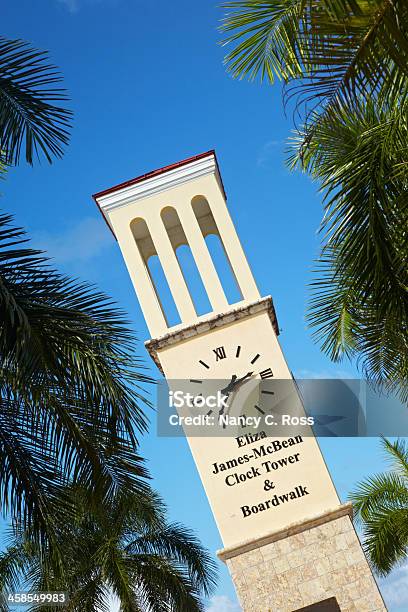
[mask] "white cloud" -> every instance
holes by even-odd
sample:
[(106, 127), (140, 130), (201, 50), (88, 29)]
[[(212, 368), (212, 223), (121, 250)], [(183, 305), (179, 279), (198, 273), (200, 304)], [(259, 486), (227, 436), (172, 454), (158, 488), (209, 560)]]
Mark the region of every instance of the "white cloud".
[(229, 598), (226, 596), (222, 595), (220, 596), (214, 596), (210, 601), (210, 607), (206, 608), (206, 612), (243, 612), (239, 604), (235, 603)]
[(57, 0), (60, 4), (64, 5), (70, 13), (76, 13), (79, 9), (79, 5), (78, 0)]
[(390, 611), (391, 612), (395, 609), (408, 610), (408, 562), (406, 562), (397, 568), (386, 578), (380, 579), (379, 584), (380, 588), (385, 601)]
[(273, 154), (274, 150), (278, 148), (282, 144), (282, 140), (270, 140), (263, 145), (258, 155), (257, 161), (257, 165), (261, 167), (267, 166)]
[(53, 260), (57, 264), (64, 264), (70, 262), (75, 262), (79, 263), (88, 261), (93, 258), (99, 256), (107, 248), (114, 244), (112, 235), (102, 220), (88, 217), (79, 221), (77, 225), (70, 227), (61, 233), (53, 233), (46, 231), (42, 231), (35, 233), (32, 237), (31, 246), (45, 251)]
[(67, 9), (69, 13), (74, 14), (79, 12), (82, 7), (89, 6), (94, 6), (104, 1), (105, 0), (57, 0), (58, 4), (63, 5)]

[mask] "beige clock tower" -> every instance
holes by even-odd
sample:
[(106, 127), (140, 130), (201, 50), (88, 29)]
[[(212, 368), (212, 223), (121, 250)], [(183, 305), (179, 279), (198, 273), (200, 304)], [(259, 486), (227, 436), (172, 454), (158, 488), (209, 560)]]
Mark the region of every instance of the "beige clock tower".
[[(224, 387), (236, 394), (255, 382), (293, 381), (278, 341), (278, 328), (272, 297), (261, 297), (226, 206), (226, 197), (215, 153), (209, 151), (131, 180), (96, 194), (94, 198), (118, 241), (152, 338), (146, 344), (149, 353), (168, 381), (183, 380), (197, 394), (206, 383), (224, 381)], [(296, 432), (285, 437), (273, 435), (273, 428), (261, 428), (254, 433), (216, 436), (188, 435), (188, 442), (220, 532), (224, 548), (218, 552), (218, 557), (227, 563), (244, 612), (313, 611), (377, 611), (386, 610), (351, 521), (351, 506), (340, 502), (314, 435)], [(189, 280), (181, 267), (176, 251), (182, 244), (189, 247), (211, 307), (211, 312), (200, 316), (190, 290)], [(218, 237), (241, 297), (236, 303), (229, 303), (206, 239), (210, 234)], [(149, 260), (153, 255), (159, 260), (179, 316), (179, 323), (170, 327), (160, 293), (149, 267)], [(258, 384), (254, 412), (264, 416), (268, 411), (267, 400), (274, 393)]]

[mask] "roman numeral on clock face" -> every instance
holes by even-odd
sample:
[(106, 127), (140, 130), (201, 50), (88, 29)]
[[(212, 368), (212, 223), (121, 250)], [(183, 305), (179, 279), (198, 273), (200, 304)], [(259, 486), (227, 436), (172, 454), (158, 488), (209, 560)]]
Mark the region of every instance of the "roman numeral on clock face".
[(259, 373), (261, 378), (261, 379), (265, 379), (273, 377), (273, 373), (271, 369), (272, 368), (267, 368)]
[(227, 357), (226, 356), (225, 348), (223, 346), (212, 350), (215, 355), (216, 359), (216, 361), (218, 361), (223, 359)]

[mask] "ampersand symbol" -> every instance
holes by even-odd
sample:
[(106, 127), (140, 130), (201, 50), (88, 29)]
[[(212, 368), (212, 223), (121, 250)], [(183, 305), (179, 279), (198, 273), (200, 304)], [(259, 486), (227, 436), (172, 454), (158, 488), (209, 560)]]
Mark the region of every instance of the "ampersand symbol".
[(275, 486), (274, 482), (267, 479), (266, 479), (264, 483), (264, 491), (268, 491), (274, 489), (275, 487)]

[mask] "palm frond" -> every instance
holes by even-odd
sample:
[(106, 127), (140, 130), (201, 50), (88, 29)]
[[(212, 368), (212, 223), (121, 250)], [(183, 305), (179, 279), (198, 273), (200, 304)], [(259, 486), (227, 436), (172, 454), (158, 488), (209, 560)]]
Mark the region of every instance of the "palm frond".
[(64, 485), (71, 479), (98, 492), (101, 498), (113, 496), (120, 487), (125, 486), (132, 490), (143, 490), (147, 472), (138, 451), (138, 434), (146, 430), (145, 407), (149, 405), (143, 385), (151, 380), (143, 372), (144, 366), (137, 357), (135, 341), (124, 316), (108, 298), (90, 286), (66, 277), (50, 267), (43, 253), (29, 248), (24, 232), (14, 226), (9, 215), (0, 215), (0, 365), (1, 369), (0, 394), (3, 424), (0, 457), (4, 468), (0, 491), (0, 504), (5, 511), (10, 510), (30, 528), (36, 526), (38, 535), (43, 534), (47, 521), (47, 508), (52, 510), (52, 477), (58, 485)]
[(302, 51), (296, 41), (296, 34), (305, 4), (305, 0), (261, 0), (241, 0), (223, 3), (222, 7), (226, 12), (220, 29), (230, 35), (222, 41), (222, 45), (236, 45), (234, 49), (226, 55), (225, 60), (228, 70), (234, 78), (248, 78), (253, 81), (259, 74), (262, 81), (266, 77), (272, 84), (276, 77), (286, 81), (302, 74), (301, 66), (302, 62)]
[(408, 271), (406, 256), (408, 249), (408, 236), (405, 230), (408, 222), (408, 199), (406, 193), (406, 162), (408, 128), (406, 103), (398, 109), (361, 102), (355, 110), (342, 106), (335, 116), (329, 116), (318, 124), (306, 155), (300, 160), (298, 142), (305, 136), (301, 133), (292, 148), (291, 165), (302, 164), (319, 182), (325, 198), (325, 215), (322, 225), (323, 246), (312, 286), (312, 297), (308, 318), (323, 349), (333, 359), (357, 356), (363, 372), (378, 385), (386, 385), (390, 391), (400, 388), (400, 396), (405, 402), (408, 398)]
[(156, 554), (174, 560), (174, 561), (187, 567), (192, 583), (207, 596), (211, 593), (215, 585), (216, 575), (216, 566), (209, 554), (201, 548), (200, 543), (191, 531), (178, 524), (171, 524), (154, 531), (149, 530), (141, 534), (135, 539), (131, 540), (126, 546), (126, 551), (131, 554)]
[(408, 484), (408, 449), (406, 444), (403, 439), (398, 439), (393, 443), (384, 437), (382, 439), (383, 446), (386, 452), (387, 457), (392, 462), (393, 470), (403, 478), (407, 479), (407, 486)]
[(408, 490), (406, 481), (398, 474), (390, 472), (371, 477), (361, 482), (350, 497), (352, 501), (356, 518), (360, 521), (367, 521), (372, 514), (377, 512), (382, 509), (396, 507), (408, 507)]
[(65, 91), (58, 86), (61, 78), (55, 67), (47, 63), (47, 53), (35, 49), (22, 40), (10, 40), (0, 37), (0, 150), (5, 164), (17, 164), (23, 153), (27, 162), (32, 164), (35, 158), (40, 158), (43, 154), (50, 163), (53, 157), (61, 157), (65, 146), (68, 142), (71, 117), (72, 113), (59, 105), (66, 100)]
[[(155, 492), (148, 488), (142, 493), (143, 503), (139, 503), (140, 494), (123, 489), (108, 500), (101, 500), (79, 485), (71, 485), (61, 492), (63, 504), (72, 505), (69, 513), (55, 509), (56, 542), (39, 543), (23, 525), (17, 525), (14, 538), (4, 556), (8, 559), (21, 543), (29, 548), (22, 548), (21, 562), (12, 577), (14, 583), (19, 580), (34, 590), (60, 590), (69, 592), (70, 600), (67, 609), (72, 612), (92, 612), (107, 609), (108, 593), (112, 593), (117, 597), (124, 612), (204, 612), (203, 597), (211, 593), (215, 583), (215, 565), (192, 533), (181, 526), (168, 524), (164, 504)], [(6, 563), (2, 565), (0, 556), (0, 585), (7, 580), (10, 572)], [(64, 551), (60, 565), (55, 566), (53, 548)]]
[(392, 391), (398, 390), (402, 399), (408, 402), (408, 240), (407, 153), (408, 131), (408, 4), (403, 0), (324, 0), (317, 2), (310, 0), (233, 0), (222, 5), (226, 12), (221, 29), (228, 34), (223, 43), (233, 47), (225, 59), (233, 77), (284, 79), (284, 101), (296, 100), (295, 108), (305, 124), (293, 138), (289, 164), (307, 171), (319, 181), (325, 198), (325, 216), (322, 225), (323, 244), (312, 292), (309, 320), (324, 351), (334, 360), (349, 357), (358, 357), (361, 370), (377, 385)]
[(365, 551), (374, 569), (380, 574), (384, 575), (390, 572), (393, 567), (405, 559), (408, 553), (408, 482), (406, 466), (407, 453), (404, 441), (399, 439), (393, 443), (383, 437), (382, 442), (388, 458), (392, 459), (394, 470), (370, 477), (359, 483), (349, 497), (353, 504), (354, 513), (363, 530), (364, 546)]
[(275, 76), (291, 82), (289, 96), (296, 96), (299, 104), (320, 109), (319, 114), (339, 103), (361, 96), (367, 97), (379, 91), (390, 100), (401, 93), (401, 84), (407, 82), (408, 72), (406, 59), (408, 55), (408, 40), (406, 36), (408, 20), (408, 8), (404, 0), (389, 2), (385, 0), (324, 0), (318, 3), (308, 0), (282, 0), (278, 1), (252, 0), (235, 0), (221, 5), (226, 12), (220, 29), (230, 34), (223, 43), (235, 46), (225, 60), (234, 77), (243, 78), (267, 77), (272, 83)]
[(364, 549), (374, 569), (381, 575), (387, 575), (395, 566), (406, 558), (408, 549), (408, 511), (407, 507), (402, 508), (398, 507), (392, 509), (388, 508), (380, 508), (365, 522), (363, 534), (364, 540)]

